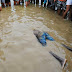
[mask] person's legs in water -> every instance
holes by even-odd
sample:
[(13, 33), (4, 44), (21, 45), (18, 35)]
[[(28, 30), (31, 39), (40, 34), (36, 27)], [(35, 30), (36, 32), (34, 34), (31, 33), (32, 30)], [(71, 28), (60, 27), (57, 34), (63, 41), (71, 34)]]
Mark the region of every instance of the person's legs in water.
[(17, 5), (19, 5), (19, 0), (16, 0)]
[(14, 0), (14, 5), (16, 5), (16, 1)]
[(22, 0), (20, 0), (20, 5), (22, 5)]
[(66, 15), (69, 10), (71, 5), (72, 5), (72, 0), (67, 0), (66, 5), (66, 10), (63, 14), (63, 18), (65, 18)]
[(2, 10), (1, 1), (0, 3), (0, 12)]
[(61, 1), (57, 1), (57, 5), (58, 11), (57, 9), (58, 15), (60, 15), (61, 9)]
[(63, 17), (64, 19), (66, 15), (70, 8), (70, 5), (67, 5), (66, 7), (66, 11), (63, 13)]
[(58, 1), (58, 5), (57, 3), (58, 9), (58, 14), (60, 15), (62, 9), (62, 16), (66, 8), (66, 2), (64, 1)]
[(25, 0), (26, 6), (27, 7), (29, 5), (30, 1), (29, 0)]
[(1, 0), (2, 6), (5, 7), (6, 6), (5, 1), (6, 0)]
[(10, 7), (11, 5), (10, 0), (8, 0), (8, 3)]
[(61, 6), (62, 14), (61, 14), (63, 17), (63, 14), (66, 9), (66, 2), (64, 1), (61, 2)]
[(54, 0), (55, 7), (55, 11), (57, 11), (57, 2), (59, 0), (56, 0), (55, 2)]
[(44, 0), (44, 4), (46, 4), (47, 0)]
[(26, 0), (25, 4), (26, 2), (26, 8), (28, 6), (28, 2)]
[(5, 0), (6, 5), (9, 6), (7, 5), (11, 6), (10, 0)]
[(30, 4), (30, 0), (28, 2), (28, 6)]
[(50, 0), (51, 5), (50, 6), (52, 7), (54, 3), (54, 0)]
[(70, 12), (69, 16), (72, 22), (72, 4), (70, 7)]

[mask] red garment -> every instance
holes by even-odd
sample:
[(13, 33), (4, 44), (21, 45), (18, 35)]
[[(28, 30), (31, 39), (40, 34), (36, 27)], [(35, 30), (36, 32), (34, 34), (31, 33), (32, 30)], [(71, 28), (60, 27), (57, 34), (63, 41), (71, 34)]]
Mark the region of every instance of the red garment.
[(64, 0), (58, 0), (61, 1), (66, 1)]

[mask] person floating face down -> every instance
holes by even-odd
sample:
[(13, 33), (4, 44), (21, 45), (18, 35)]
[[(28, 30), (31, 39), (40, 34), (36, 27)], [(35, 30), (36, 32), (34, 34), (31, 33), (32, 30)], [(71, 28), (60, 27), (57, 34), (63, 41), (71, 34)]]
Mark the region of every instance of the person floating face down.
[(26, 6), (26, 7), (30, 4), (30, 0), (25, 0)]
[(72, 18), (72, 0), (67, 0), (66, 5), (66, 9), (63, 15), (63, 17), (64, 19), (66, 15), (70, 8), (70, 10), (69, 18), (71, 18), (72, 20), (71, 16)]
[(55, 41), (54, 40), (47, 32), (42, 32), (38, 30), (34, 29), (33, 32), (36, 37), (40, 43), (44, 46), (47, 44), (46, 42), (46, 38), (47, 39), (51, 41)]
[(57, 1), (57, 7), (59, 16), (61, 12), (61, 8), (62, 10), (62, 14), (63, 14), (66, 8), (66, 0), (57, 0), (59, 1), (55, 0), (54, 1), (54, 2)]

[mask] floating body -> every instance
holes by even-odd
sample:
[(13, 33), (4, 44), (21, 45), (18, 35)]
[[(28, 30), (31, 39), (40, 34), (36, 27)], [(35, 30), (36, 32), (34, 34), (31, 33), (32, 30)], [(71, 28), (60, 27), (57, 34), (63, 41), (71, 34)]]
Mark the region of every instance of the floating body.
[(37, 38), (40, 43), (44, 46), (46, 45), (46, 39), (51, 40), (49, 41), (54, 41), (54, 40), (48, 33), (39, 31), (40, 30), (34, 30), (34, 32), (33, 30), (34, 34)]
[(69, 47), (63, 44), (62, 44), (64, 47), (71, 51), (72, 51), (72, 48)]
[(33, 30), (34, 34), (37, 38), (40, 43), (44, 46), (46, 45), (46, 39), (44, 34), (42, 34), (44, 33), (38, 30), (34, 30), (34, 32)]
[(51, 51), (49, 53), (59, 61), (63, 69), (65, 67), (67, 60), (68, 59), (64, 59), (55, 54)]

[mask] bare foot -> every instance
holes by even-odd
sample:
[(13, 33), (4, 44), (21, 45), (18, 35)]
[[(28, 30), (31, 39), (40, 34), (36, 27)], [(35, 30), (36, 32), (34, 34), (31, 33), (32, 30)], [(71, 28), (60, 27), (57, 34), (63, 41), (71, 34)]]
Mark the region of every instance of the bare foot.
[(67, 59), (65, 59), (63, 63), (62, 67), (64, 70), (65, 64), (66, 66)]

